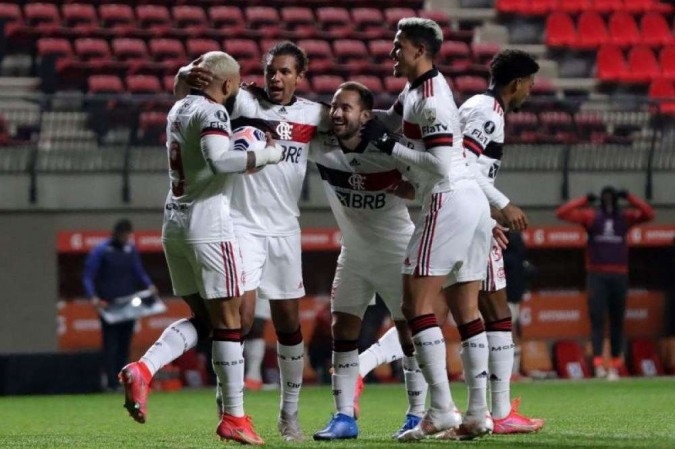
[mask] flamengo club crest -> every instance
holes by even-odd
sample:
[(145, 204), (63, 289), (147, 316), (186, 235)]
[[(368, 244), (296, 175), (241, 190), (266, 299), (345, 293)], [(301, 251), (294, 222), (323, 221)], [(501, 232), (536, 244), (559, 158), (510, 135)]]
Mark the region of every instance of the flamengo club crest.
[(278, 124), (276, 128), (276, 132), (278, 135), (280, 140), (291, 140), (292, 136), (292, 134), (293, 126), (287, 122), (282, 121)]
[(365, 190), (365, 177), (362, 175), (355, 173), (348, 178), (348, 182), (352, 189), (357, 190)]

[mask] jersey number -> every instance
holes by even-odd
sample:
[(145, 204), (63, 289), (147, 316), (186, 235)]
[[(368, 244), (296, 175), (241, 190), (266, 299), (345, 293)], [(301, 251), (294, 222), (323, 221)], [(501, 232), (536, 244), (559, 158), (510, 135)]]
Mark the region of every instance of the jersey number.
[(178, 180), (174, 182), (172, 175), (171, 189), (174, 196), (178, 197), (184, 195), (185, 185), (185, 179), (180, 145), (176, 142), (171, 142), (169, 154), (169, 165), (173, 175), (178, 174)]

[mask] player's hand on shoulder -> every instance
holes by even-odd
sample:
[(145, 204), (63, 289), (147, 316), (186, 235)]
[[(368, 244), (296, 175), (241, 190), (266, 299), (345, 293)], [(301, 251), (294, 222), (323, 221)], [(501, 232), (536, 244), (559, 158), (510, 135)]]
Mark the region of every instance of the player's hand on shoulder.
[(361, 128), (361, 138), (371, 143), (381, 151), (390, 155), (396, 142), (394, 135), (389, 130), (385, 124), (381, 120), (376, 117), (373, 117), (364, 124)]

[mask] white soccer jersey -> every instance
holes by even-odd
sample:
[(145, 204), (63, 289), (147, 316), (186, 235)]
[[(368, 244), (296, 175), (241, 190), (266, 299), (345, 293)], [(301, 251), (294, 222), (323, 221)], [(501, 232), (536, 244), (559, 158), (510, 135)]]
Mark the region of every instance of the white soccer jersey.
[(270, 132), (284, 149), (284, 156), (279, 164), (269, 166), (254, 174), (238, 177), (235, 182), (234, 194), (232, 202), (232, 215), (236, 228), (252, 234), (275, 236), (291, 235), (301, 232), (297, 219), (299, 215), (298, 203), (306, 170), (308, 145), (318, 129), (327, 129), (327, 122), (322, 124), (324, 106), (318, 103), (295, 97), (290, 105), (280, 105), (264, 100), (259, 100), (250, 93), (242, 89), (238, 93), (232, 114), (233, 128), (248, 125)]
[(481, 173), (493, 184), (500, 167), (502, 155), (502, 149), (504, 142), (504, 108), (500, 101), (491, 90), (483, 94), (476, 95), (467, 100), (459, 109), (461, 128), (463, 132), (463, 142), (464, 148), (469, 150), (477, 158), (476, 162)]
[[(180, 239), (187, 242), (223, 242), (234, 238), (232, 221), (230, 217), (230, 199), (235, 175), (214, 173), (201, 147), (201, 136), (212, 134), (227, 136), (231, 135), (230, 121), (226, 109), (220, 104), (203, 95), (190, 95), (175, 103), (168, 115), (167, 126), (167, 151), (169, 166), (170, 189), (166, 198), (162, 236), (164, 240)], [(222, 151), (229, 151), (229, 146)]]
[(405, 201), (395, 195), (386, 193), (386, 189), (397, 184), (407, 170), (406, 166), (374, 148), (363, 146), (355, 151), (345, 153), (336, 137), (326, 134), (320, 134), (312, 141), (309, 158), (316, 163), (323, 181), (326, 194), (331, 208), (342, 234), (342, 255), (361, 260), (391, 261), (392, 256), (402, 261), (407, 244), (414, 229)]
[(402, 117), (402, 130), (410, 148), (421, 151), (440, 146), (452, 147), (450, 160), (449, 174), (443, 177), (415, 168), (411, 170), (410, 174), (424, 198), (430, 193), (437, 193), (450, 191), (454, 182), (471, 177), (463, 151), (462, 143), (459, 137), (461, 133), (457, 108), (451, 91), (444, 77), (434, 68), (418, 78), (412, 83), (408, 83), (399, 96), (393, 110)]

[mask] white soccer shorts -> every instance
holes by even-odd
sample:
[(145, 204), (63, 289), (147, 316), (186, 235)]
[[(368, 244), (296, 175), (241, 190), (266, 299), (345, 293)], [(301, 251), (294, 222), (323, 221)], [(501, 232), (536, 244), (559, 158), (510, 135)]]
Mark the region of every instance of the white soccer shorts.
[(354, 261), (340, 254), (338, 261), (331, 292), (331, 311), (345, 313), (362, 318), (367, 308), (372, 302), (376, 293), (378, 293), (389, 310), (393, 320), (400, 321), (405, 319), (402, 312), (402, 291), (401, 266), (400, 259), (391, 261), (384, 259), (368, 261)]
[(237, 241), (228, 241), (208, 243), (190, 243), (179, 240), (164, 240), (163, 246), (175, 295), (186, 296), (199, 293), (202, 298), (207, 299), (237, 297), (243, 293), (242, 270), (242, 260)]
[(506, 288), (506, 277), (504, 267), (503, 253), (501, 248), (493, 237), (491, 244), (491, 248), (488, 261), (486, 277), (483, 282), (481, 290), (488, 292), (495, 292)]
[(416, 224), (415, 230), (408, 246), (402, 270), (403, 274), (425, 276), (452, 276), (451, 282), (466, 282), (484, 279), (491, 238), (492, 220), (490, 216), (489, 205), (485, 196), (478, 185), (474, 180), (459, 180), (450, 192), (432, 194), (430, 200), (426, 202)]
[(302, 272), (301, 249), (301, 238), (300, 234), (284, 236), (268, 236), (254, 235), (236, 230), (236, 233), (242, 253), (245, 291), (257, 290), (257, 295), (262, 298), (272, 300), (302, 298), (305, 294)]

